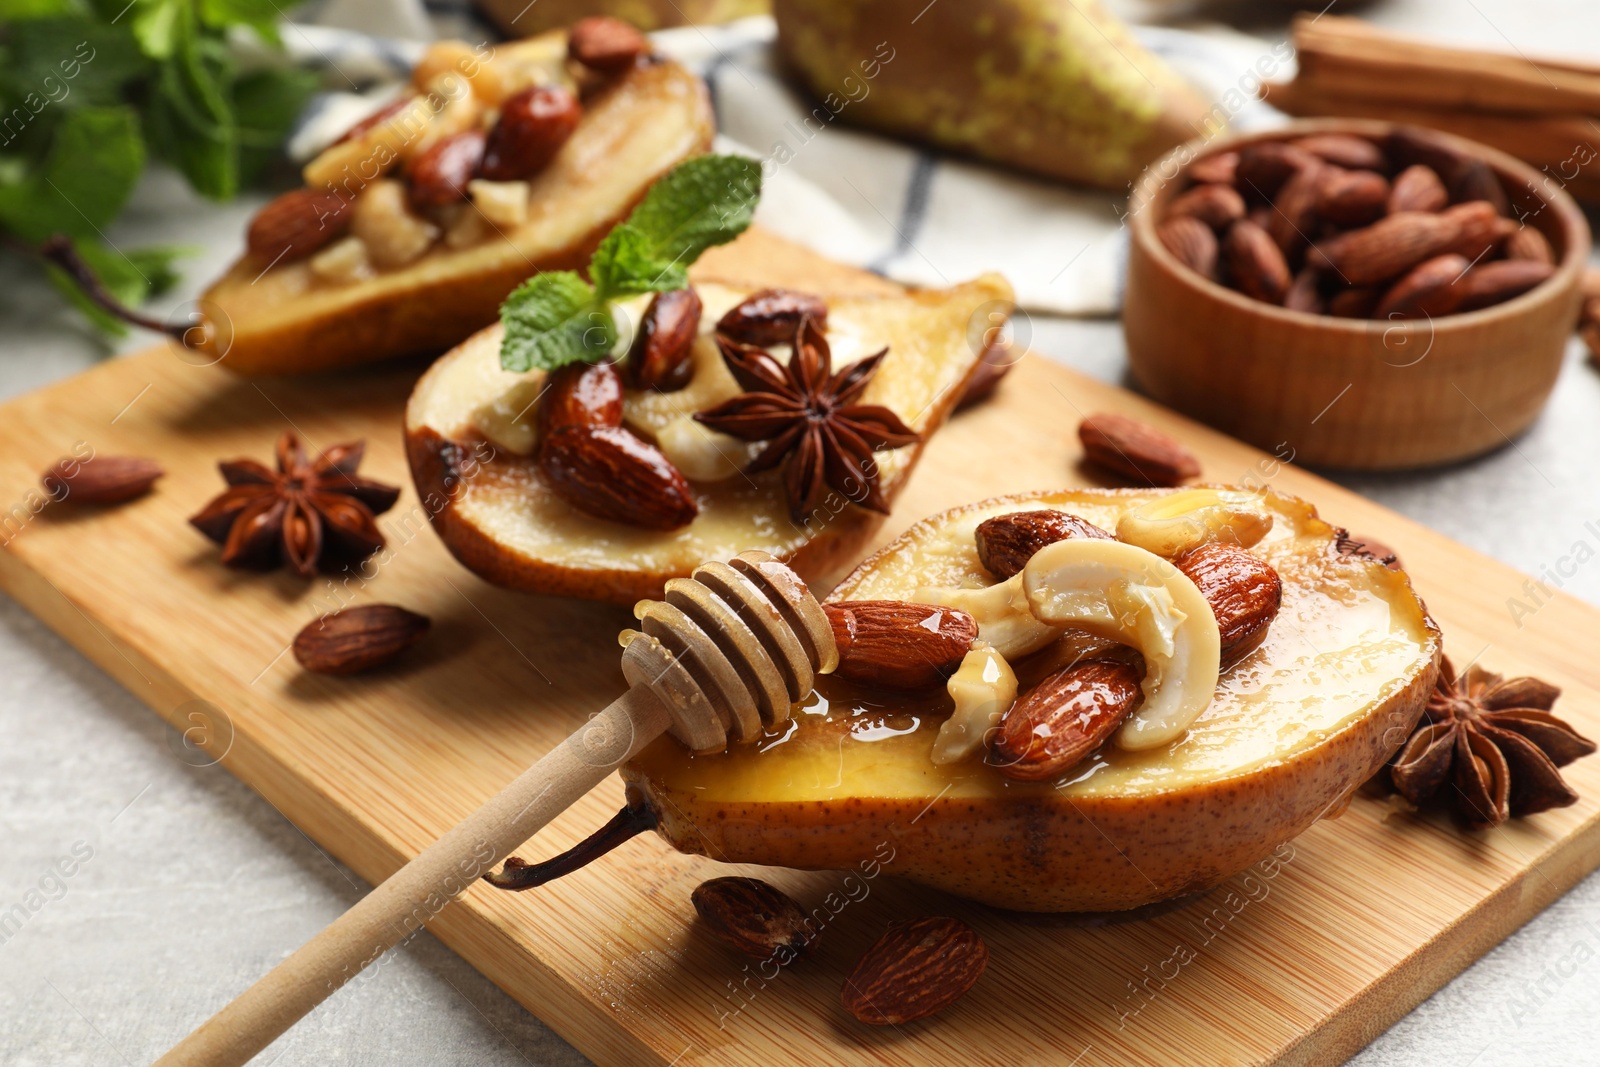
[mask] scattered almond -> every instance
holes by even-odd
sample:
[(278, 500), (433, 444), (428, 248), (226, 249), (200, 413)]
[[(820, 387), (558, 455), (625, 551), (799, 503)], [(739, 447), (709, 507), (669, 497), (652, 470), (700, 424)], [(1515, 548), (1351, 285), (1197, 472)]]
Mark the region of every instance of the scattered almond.
[(802, 317), (808, 317), (825, 331), (827, 323), (827, 307), (822, 298), (812, 294), (792, 290), (768, 289), (755, 293), (726, 313), (717, 323), (717, 331), (733, 340), (748, 344), (763, 346), (792, 342)]
[(1141, 701), (1142, 668), (1116, 660), (1085, 660), (1057, 670), (1020, 697), (1004, 715), (987, 759), (1006, 777), (1025, 782), (1052, 779), (1075, 766), (1101, 746)]
[(1415, 212), (1431, 213), (1441, 211), (1449, 202), (1449, 195), (1442, 181), (1434, 170), (1425, 165), (1417, 164), (1404, 169), (1393, 181), (1387, 203), (1388, 213)]
[(700, 883), (691, 894), (693, 906), (709, 932), (735, 950), (757, 959), (773, 959), (782, 966), (806, 952), (814, 936), (812, 923), (796, 901), (766, 881), (747, 877), (721, 877)]
[(1194, 549), (1173, 562), (1196, 586), (1211, 606), (1220, 631), (1223, 662), (1224, 666), (1238, 661), (1259, 645), (1281, 606), (1282, 592), (1281, 580), (1272, 566), (1242, 547), (1215, 542)]
[(51, 466), (40, 478), (44, 490), (53, 500), (92, 504), (120, 503), (137, 497), (147, 492), (165, 472), (155, 461), (139, 457), (93, 455), (87, 459), (64, 457)]
[(1135, 419), (1117, 413), (1098, 413), (1085, 418), (1079, 425), (1079, 437), (1087, 460), (1108, 471), (1141, 484), (1162, 487), (1176, 486), (1200, 473), (1200, 463), (1191, 451), (1169, 436)]
[(692, 366), (689, 361), (702, 313), (702, 303), (696, 289), (689, 287), (658, 293), (651, 301), (644, 315), (629, 352), (625, 370), (630, 383), (637, 387), (668, 391), (686, 386)]
[(1448, 314), (1457, 309), (1465, 290), (1459, 283), (1468, 272), (1471, 263), (1464, 257), (1451, 252), (1425, 261), (1406, 274), (1385, 293), (1371, 314), (1378, 319), (1437, 317)]
[(1245, 216), (1245, 205), (1243, 199), (1231, 185), (1217, 184), (1202, 184), (1194, 187), (1175, 198), (1168, 208), (1167, 218), (1194, 217), (1215, 230), (1221, 230), (1232, 222)]
[(891, 925), (887, 933), (867, 951), (844, 983), (841, 998), (844, 1009), (861, 1022), (871, 1025), (900, 1025), (930, 1016), (952, 1005), (978, 981), (988, 962), (988, 949), (973, 928), (954, 918), (933, 916)]
[(1461, 293), (1457, 310), (1465, 312), (1501, 303), (1527, 292), (1551, 278), (1556, 268), (1551, 264), (1533, 260), (1502, 260), (1480, 264), (1467, 274), (1459, 286)]
[(346, 609), (325, 615), (303, 628), (295, 637), (292, 646), (293, 656), (306, 670), (324, 674), (347, 675), (375, 668), (393, 660), (422, 637), (431, 625), (427, 617), (390, 604), (373, 604)]
[(988, 519), (978, 525), (975, 532), (976, 549), (981, 563), (993, 576), (1003, 581), (1021, 572), (1030, 558), (1040, 549), (1055, 542), (1075, 538), (1113, 539), (1111, 533), (1077, 516), (1050, 509), (1008, 513)]
[(969, 613), (941, 606), (898, 601), (840, 601), (823, 605), (838, 647), (839, 663), (835, 673), (842, 678), (860, 684), (896, 690), (916, 689), (945, 683), (977, 638), (978, 625)]
[(607, 16), (593, 16), (580, 19), (571, 26), (568, 38), (568, 56), (586, 67), (609, 74), (620, 73), (635, 65), (639, 57), (649, 53), (648, 39), (632, 24), (620, 19)]
[(1248, 219), (1235, 223), (1224, 238), (1223, 251), (1229, 277), (1240, 291), (1254, 298), (1270, 304), (1282, 304), (1291, 280), (1289, 265), (1281, 248), (1268, 231)]
[(993, 395), (1002, 379), (1011, 371), (1018, 359), (1010, 342), (1001, 337), (988, 345), (980, 357), (966, 383), (955, 410), (963, 410), (984, 400)]
[(591, 515), (647, 529), (668, 530), (685, 526), (698, 515), (698, 504), (685, 478), (658, 449), (621, 426), (566, 425), (557, 427), (544, 439), (539, 454), (539, 466), (553, 492), (571, 505)]
[(1198, 218), (1187, 216), (1165, 220), (1157, 229), (1157, 239), (1179, 262), (1202, 276), (1210, 278), (1215, 277), (1218, 257), (1218, 241), (1212, 229)]

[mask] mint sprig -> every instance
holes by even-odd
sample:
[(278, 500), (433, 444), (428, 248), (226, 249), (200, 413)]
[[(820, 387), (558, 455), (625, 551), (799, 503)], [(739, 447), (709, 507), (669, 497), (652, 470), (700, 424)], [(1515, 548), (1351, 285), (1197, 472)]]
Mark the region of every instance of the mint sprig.
[(508, 371), (549, 370), (574, 362), (595, 362), (607, 356), (618, 338), (610, 303), (619, 298), (686, 287), (688, 267), (709, 247), (729, 242), (749, 227), (760, 193), (761, 171), (758, 162), (738, 156), (709, 155), (687, 160), (659, 179), (627, 218), (608, 233), (589, 260), (589, 282), (573, 271), (543, 272), (529, 279), (506, 299), (500, 311), (505, 328), (500, 363)]

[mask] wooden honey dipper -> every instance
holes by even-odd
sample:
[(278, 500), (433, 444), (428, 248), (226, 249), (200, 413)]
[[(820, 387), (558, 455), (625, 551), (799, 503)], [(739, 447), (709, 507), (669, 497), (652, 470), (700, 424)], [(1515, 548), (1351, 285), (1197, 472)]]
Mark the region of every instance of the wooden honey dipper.
[(816, 674), (834, 670), (838, 653), (825, 614), (803, 581), (783, 563), (762, 552), (745, 552), (728, 563), (704, 563), (690, 578), (669, 580), (664, 601), (641, 601), (635, 609), (642, 631), (624, 631), (622, 666), (629, 690), (417, 856), (157, 1061), (157, 1067), (241, 1067), (300, 1019), (653, 740), (666, 731), (695, 752), (719, 751), (730, 741), (753, 741), (811, 691)]

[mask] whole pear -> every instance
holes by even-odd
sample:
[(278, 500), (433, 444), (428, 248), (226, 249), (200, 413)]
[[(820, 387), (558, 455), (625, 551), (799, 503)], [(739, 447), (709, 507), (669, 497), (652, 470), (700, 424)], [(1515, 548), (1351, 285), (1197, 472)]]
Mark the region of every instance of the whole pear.
[(774, 0), (780, 54), (819, 102), (814, 117), (824, 124), (836, 119), (1047, 176), (1109, 188), (1121, 188), (1166, 151), (1209, 130), (1204, 121), (1211, 109), (1192, 87), (1144, 47), (1095, 0), (787, 0)]

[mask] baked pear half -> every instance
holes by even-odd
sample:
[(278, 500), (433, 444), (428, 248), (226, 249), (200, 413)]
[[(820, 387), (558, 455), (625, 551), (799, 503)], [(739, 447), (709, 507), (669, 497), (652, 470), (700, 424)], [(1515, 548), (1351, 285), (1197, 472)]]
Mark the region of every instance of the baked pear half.
[(339, 368), (406, 354), (437, 353), (493, 322), (506, 295), (540, 270), (581, 269), (605, 234), (630, 211), (654, 181), (681, 161), (710, 149), (715, 120), (701, 79), (676, 63), (647, 57), (602, 77), (572, 68), (563, 32), (478, 50), (455, 43), (434, 46), (417, 69), (410, 97), (356, 128), (305, 167), (306, 186), (269, 204), (250, 226), (249, 251), (203, 295), (201, 306), (214, 325), (203, 348), (232, 370), (249, 375), (298, 373)]
[[(648, 806), (660, 834), (681, 851), (726, 861), (810, 869), (848, 869), (888, 840), (894, 854), (888, 872), (1007, 910), (1039, 912), (1116, 911), (1203, 891), (1248, 867), (1331, 811), (1383, 766), (1417, 721), (1437, 672), (1441, 636), (1405, 575), (1370, 557), (1341, 552), (1341, 534), (1304, 501), (1265, 489), (1249, 491), (1248, 555), (1275, 571), (1282, 590), (1269, 626), (1229, 666), (1226, 652), (1208, 702), (1173, 740), (1155, 745), (1118, 733), (1055, 774), (1021, 781), (995, 760), (993, 736), (962, 760), (934, 762), (954, 705), (942, 682), (921, 691), (896, 691), (832, 677), (763, 740), (697, 756), (670, 739), (652, 745), (623, 769), (633, 804)], [(1045, 642), (1019, 641), (1015, 618), (979, 607), (1002, 583), (981, 563), (976, 536), (984, 520), (1028, 512), (1037, 528), (1057, 512), (1124, 535), (1131, 511), (1157, 521), (1141, 533), (1147, 545), (1173, 533), (1160, 504), (1172, 491), (1065, 490), (1005, 497), (955, 509), (920, 522), (853, 571), (829, 596), (825, 610), (866, 602), (966, 601), (981, 639), (1012, 645), (1017, 701), (1002, 700), (1008, 720), (1063, 663), (1140, 664), (1129, 649), (1069, 627)], [(994, 563), (1017, 546), (990, 545), (985, 555)], [(932, 618), (924, 627), (950, 635), (949, 618)], [(1225, 650), (1231, 634), (1221, 609), (1216, 612)], [(1110, 549), (1081, 552), (1082, 559), (1113, 558)], [(1211, 489), (1237, 504), (1246, 493)], [(990, 734), (1008, 737), (1006, 719)], [(1039, 548), (1035, 561), (1063, 546)]]
[[(694, 518), (672, 529), (655, 529), (588, 512), (557, 491), (540, 462), (540, 405), (550, 383), (546, 371), (510, 372), (501, 368), (501, 326), (488, 327), (442, 357), (418, 382), (406, 410), (405, 433), (413, 478), (440, 537), (461, 563), (494, 584), (514, 589), (628, 604), (661, 594), (668, 579), (687, 576), (702, 562), (757, 548), (785, 560), (812, 583), (835, 579), (854, 562), (884, 516), (834, 492), (797, 519), (780, 469), (744, 471), (761, 446), (710, 433), (693, 418), (743, 393), (714, 338), (720, 319), (762, 287), (711, 280), (729, 257), (708, 257), (705, 271), (690, 272), (702, 310), (685, 366), (688, 382), (670, 391), (629, 387), (622, 397), (621, 427), (672, 462), (685, 476)], [(997, 307), (1009, 314), (1013, 293), (1002, 277), (988, 275), (947, 289), (909, 292), (886, 286), (809, 294), (826, 301), (826, 334), (836, 372), (886, 349), (858, 402), (890, 409), (919, 440), (872, 454), (881, 502), (891, 503), (911, 473), (928, 438), (941, 426), (979, 362), (987, 319)], [(785, 246), (756, 231), (731, 244), (785, 254)], [(637, 322), (645, 313), (643, 301), (621, 308), (620, 320)], [(772, 345), (775, 359), (793, 359), (790, 345)]]

